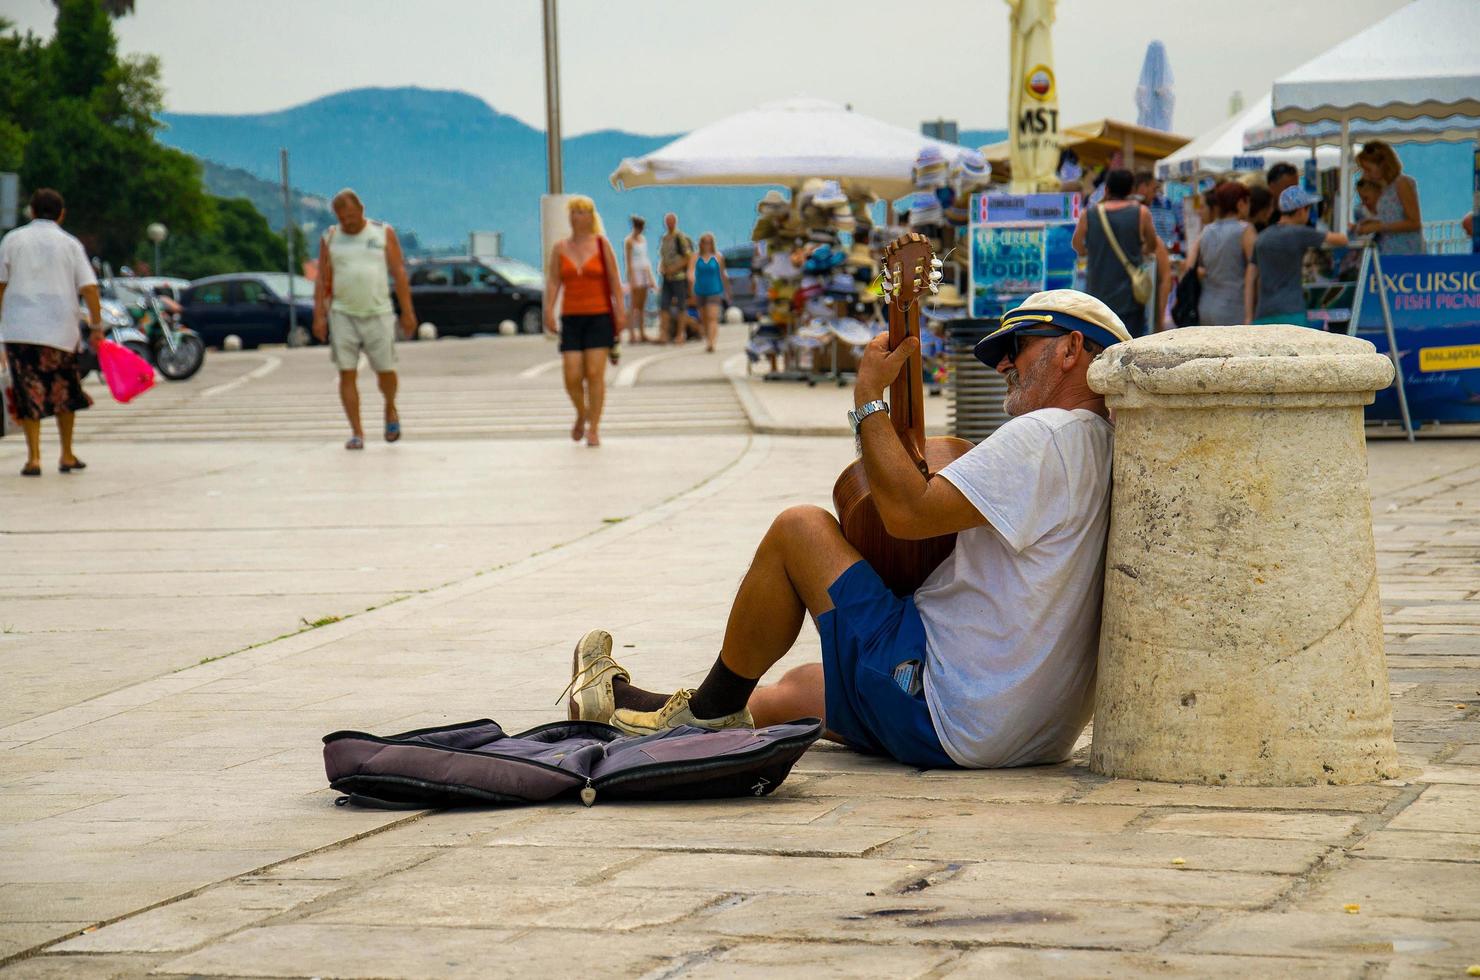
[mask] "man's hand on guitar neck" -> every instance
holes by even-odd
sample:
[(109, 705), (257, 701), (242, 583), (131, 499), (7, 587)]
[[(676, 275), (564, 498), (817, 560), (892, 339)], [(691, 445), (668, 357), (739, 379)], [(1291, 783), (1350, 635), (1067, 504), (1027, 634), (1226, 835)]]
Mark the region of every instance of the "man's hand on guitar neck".
[(889, 335), (882, 332), (867, 344), (856, 374), (855, 393), (855, 408), (883, 397), (885, 391), (904, 368), (911, 355), (917, 353), (920, 347), (918, 337), (907, 337), (895, 351), (888, 350)]

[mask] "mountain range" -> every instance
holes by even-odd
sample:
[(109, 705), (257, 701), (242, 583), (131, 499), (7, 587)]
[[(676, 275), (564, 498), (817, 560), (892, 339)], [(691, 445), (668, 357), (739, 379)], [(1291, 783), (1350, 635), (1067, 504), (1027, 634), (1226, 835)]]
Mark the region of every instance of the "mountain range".
[[(323, 223), (322, 201), (346, 185), (356, 188), (371, 214), (414, 234), (421, 247), (465, 245), (469, 231), (502, 231), (505, 254), (531, 262), (539, 257), (539, 198), (546, 184), (545, 134), (468, 93), (407, 87), (350, 89), (278, 112), (235, 115), (165, 113), (159, 139), (207, 162), (207, 185), (213, 193), (249, 197), (277, 228), (281, 226), (281, 198), (277, 188), (279, 147), (288, 148), (297, 220)], [(620, 192), (609, 187), (608, 176), (624, 157), (641, 156), (682, 134), (645, 135), (605, 129), (567, 138), (562, 142), (566, 191), (590, 194), (609, 225), (608, 234), (619, 242), (629, 214), (640, 213), (649, 220), (649, 242), (655, 241), (662, 213), (674, 210), (690, 235), (713, 230), (721, 246), (748, 240), (756, 202), (765, 187), (652, 187)], [(1003, 138), (1002, 131), (962, 131), (963, 144), (977, 146)]]

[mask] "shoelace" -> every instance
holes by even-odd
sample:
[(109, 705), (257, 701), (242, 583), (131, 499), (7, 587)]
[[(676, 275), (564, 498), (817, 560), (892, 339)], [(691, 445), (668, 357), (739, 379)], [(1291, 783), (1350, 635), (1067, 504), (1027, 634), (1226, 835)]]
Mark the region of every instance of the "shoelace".
[[(625, 673), (625, 670), (618, 665), (610, 655), (603, 655), (595, 660), (583, 670), (576, 673), (557, 699), (557, 704), (566, 699), (572, 697), (601, 682), (608, 673)], [(584, 673), (592, 673), (591, 677), (583, 683), (579, 683)]]

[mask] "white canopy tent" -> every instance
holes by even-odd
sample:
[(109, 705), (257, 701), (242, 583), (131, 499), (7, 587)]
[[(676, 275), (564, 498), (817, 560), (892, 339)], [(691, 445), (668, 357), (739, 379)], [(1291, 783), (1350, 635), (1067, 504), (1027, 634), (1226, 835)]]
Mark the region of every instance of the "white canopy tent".
[[(1157, 164), (1156, 173), (1160, 180), (1195, 180), (1232, 171), (1262, 171), (1279, 162), (1287, 162), (1299, 167), (1310, 157), (1310, 150), (1282, 149), (1266, 151), (1245, 149), (1244, 133), (1252, 127), (1270, 128), (1273, 124), (1271, 112), (1272, 96), (1267, 94), (1241, 112), (1198, 137)], [(1338, 153), (1333, 149), (1322, 149), (1315, 152), (1319, 169), (1327, 169), (1339, 165)]]
[[(1480, 59), (1476, 53), (1476, 38), (1480, 36), (1480, 3), (1475, 0), (1416, 0), (1277, 80), (1273, 88), (1273, 121), (1277, 124), (1335, 124), (1340, 129), (1341, 193), (1347, 195), (1350, 185), (1350, 146), (1354, 121), (1415, 120), (1425, 116), (1439, 121), (1459, 116), (1480, 117)], [(1342, 201), (1337, 208), (1338, 229), (1345, 231), (1348, 209)]]
[(938, 148), (950, 164), (968, 149), (869, 117), (837, 104), (811, 98), (797, 98), (767, 104), (708, 124), (644, 156), (624, 159), (609, 180), (618, 189), (664, 184), (717, 185), (777, 184), (795, 186), (809, 178), (838, 178), (845, 190), (887, 199), (905, 195), (913, 186), (911, 170), (921, 150), (930, 144)]
[[(1354, 120), (1349, 123), (1349, 136), (1354, 141), (1380, 139), (1395, 142), (1457, 142), (1474, 139), (1480, 134), (1480, 117), (1456, 116), (1443, 119), (1429, 117), (1409, 118), (1390, 118), (1378, 121)], [(1337, 122), (1328, 121), (1320, 123), (1288, 123), (1281, 126), (1270, 125), (1246, 130), (1244, 134), (1244, 146), (1251, 152), (1268, 149), (1337, 146), (1341, 140), (1341, 125)]]

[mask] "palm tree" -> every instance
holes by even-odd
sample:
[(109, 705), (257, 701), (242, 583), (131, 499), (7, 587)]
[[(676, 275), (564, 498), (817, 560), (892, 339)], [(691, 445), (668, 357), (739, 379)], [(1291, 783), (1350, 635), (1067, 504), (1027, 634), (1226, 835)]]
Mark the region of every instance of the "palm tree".
[[(135, 0), (100, 0), (100, 6), (111, 18), (116, 19), (134, 12)], [(53, 0), (54, 6), (59, 0)]]

